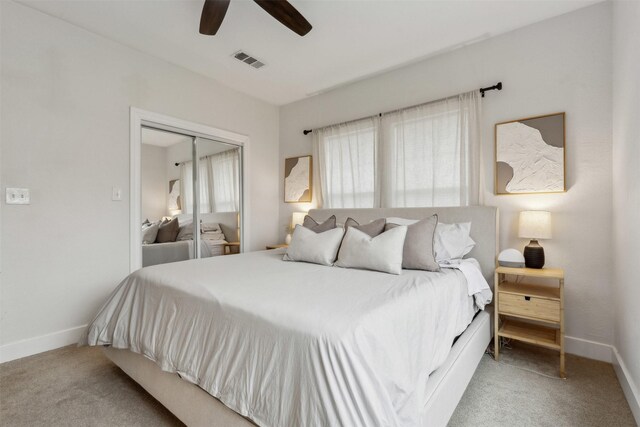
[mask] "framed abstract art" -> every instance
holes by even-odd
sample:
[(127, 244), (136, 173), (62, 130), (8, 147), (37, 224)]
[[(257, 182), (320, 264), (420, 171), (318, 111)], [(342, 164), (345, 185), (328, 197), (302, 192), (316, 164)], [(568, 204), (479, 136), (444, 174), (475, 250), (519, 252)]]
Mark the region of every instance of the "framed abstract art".
[(300, 203), (312, 201), (312, 156), (301, 156), (285, 159), (284, 194), (284, 201), (287, 203)]
[(495, 125), (495, 191), (497, 195), (510, 194), (557, 193), (566, 191), (565, 178), (566, 174), (565, 165), (565, 114), (564, 112), (499, 123)]

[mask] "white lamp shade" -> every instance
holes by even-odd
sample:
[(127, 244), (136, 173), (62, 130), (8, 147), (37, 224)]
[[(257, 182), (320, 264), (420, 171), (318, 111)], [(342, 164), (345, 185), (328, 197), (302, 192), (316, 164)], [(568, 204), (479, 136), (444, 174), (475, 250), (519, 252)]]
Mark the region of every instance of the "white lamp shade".
[(520, 213), (519, 222), (519, 232), (518, 234), (520, 238), (539, 239), (551, 239), (552, 235), (551, 230), (551, 213), (547, 211), (524, 211)]
[(304, 221), (304, 217), (308, 214), (304, 212), (293, 212), (292, 216), (291, 225), (291, 229), (293, 229), (298, 225), (302, 225)]

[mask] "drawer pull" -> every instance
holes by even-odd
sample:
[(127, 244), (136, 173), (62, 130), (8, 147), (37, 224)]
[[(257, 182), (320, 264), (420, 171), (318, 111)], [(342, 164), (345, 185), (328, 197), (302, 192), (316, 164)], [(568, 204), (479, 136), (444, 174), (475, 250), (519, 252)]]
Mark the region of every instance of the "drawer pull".
[(531, 299), (531, 297), (530, 296), (526, 296), (524, 297), (526, 301), (530, 301)]

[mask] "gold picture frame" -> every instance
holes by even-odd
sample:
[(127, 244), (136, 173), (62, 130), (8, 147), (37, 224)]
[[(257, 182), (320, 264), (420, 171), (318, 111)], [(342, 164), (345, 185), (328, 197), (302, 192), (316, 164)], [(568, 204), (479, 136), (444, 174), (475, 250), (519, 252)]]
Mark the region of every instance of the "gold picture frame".
[(566, 133), (565, 112), (534, 116), (495, 124), (494, 133), (494, 191), (497, 195), (546, 194), (566, 192)]
[(312, 201), (312, 173), (313, 167), (311, 155), (302, 156), (287, 158), (285, 159), (284, 176), (284, 203), (307, 203)]

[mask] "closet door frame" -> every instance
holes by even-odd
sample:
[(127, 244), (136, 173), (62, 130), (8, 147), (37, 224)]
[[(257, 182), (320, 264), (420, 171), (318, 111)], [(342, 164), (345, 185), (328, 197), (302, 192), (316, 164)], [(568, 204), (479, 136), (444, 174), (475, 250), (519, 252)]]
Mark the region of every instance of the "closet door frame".
[[(153, 112), (131, 107), (130, 112), (130, 234), (130, 273), (142, 267), (141, 222), (141, 132), (143, 126), (174, 132), (194, 137), (217, 141), (241, 147), (241, 160), (240, 183), (242, 190), (239, 225), (240, 229), (240, 250), (244, 252), (250, 233), (245, 213), (248, 211), (249, 191), (247, 172), (249, 168), (248, 162), (249, 154), (249, 136), (206, 125), (196, 123)], [(199, 246), (196, 246), (196, 253), (199, 253)]]

